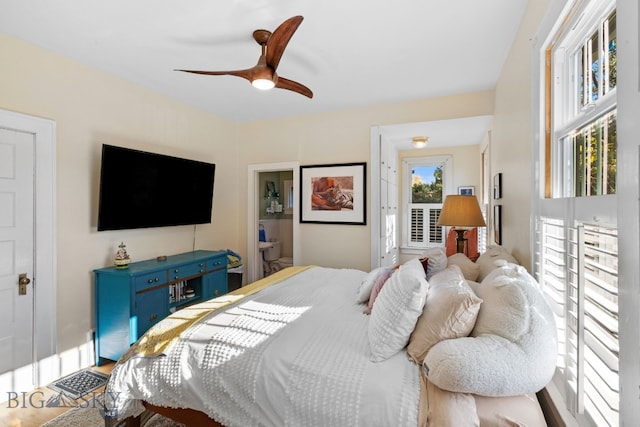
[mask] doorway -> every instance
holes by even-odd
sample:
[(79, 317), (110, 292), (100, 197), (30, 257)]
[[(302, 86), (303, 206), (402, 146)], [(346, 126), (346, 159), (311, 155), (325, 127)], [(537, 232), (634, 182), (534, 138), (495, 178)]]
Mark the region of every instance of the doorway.
[[(1, 358), (5, 363), (0, 366), (0, 384), (1, 392), (30, 390), (41, 384), (35, 364), (55, 354), (57, 338), (56, 330), (55, 251), (55, 122), (12, 112), (0, 110), (0, 160), (0, 180), (2, 184), (0, 191), (4, 199), (0, 213), (0, 220), (3, 231), (0, 253), (0, 279), (3, 283), (3, 313), (7, 310), (19, 311), (30, 321), (11, 326), (11, 322), (2, 322), (0, 332), (3, 351), (11, 351), (7, 358)], [(21, 347), (22, 356), (18, 361), (12, 356)], [(20, 289), (19, 282), (26, 286)]]
[[(299, 206), (298, 202), (299, 162), (288, 162), (284, 163), (276, 163), (249, 165), (248, 176), (248, 205), (247, 244), (247, 284), (262, 277), (264, 269), (262, 252), (259, 246), (260, 236), (260, 224), (269, 221), (271, 226), (276, 227), (273, 222), (285, 218), (291, 225), (290, 230), (286, 230), (287, 240), (291, 242), (291, 247), (285, 247), (284, 251), (287, 255), (291, 252), (292, 264), (297, 265), (300, 260)], [(265, 226), (266, 241), (282, 233), (273, 227), (267, 235)], [(288, 187), (285, 182), (290, 181), (292, 186)], [(280, 180), (280, 176), (288, 178)], [(266, 182), (274, 182), (268, 186)]]

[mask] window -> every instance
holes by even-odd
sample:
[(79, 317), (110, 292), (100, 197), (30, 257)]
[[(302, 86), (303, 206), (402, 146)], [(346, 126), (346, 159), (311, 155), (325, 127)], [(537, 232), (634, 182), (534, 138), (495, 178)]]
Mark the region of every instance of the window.
[(561, 196), (577, 197), (610, 194), (616, 194), (616, 171), (617, 167), (616, 154), (617, 150), (616, 133), (616, 112), (615, 110), (600, 117), (578, 129), (572, 130), (570, 134), (561, 138), (559, 142), (561, 149), (558, 157), (560, 165), (565, 163), (567, 167), (562, 168), (562, 174), (557, 178), (562, 184)]
[(588, 9), (581, 20), (550, 49), (549, 73), (555, 77), (550, 93), (552, 120), (546, 124), (554, 138), (546, 143), (553, 147), (552, 167), (546, 179), (550, 181), (553, 189), (552, 197), (576, 197), (612, 194), (616, 193), (617, 145), (617, 135), (616, 131), (617, 117), (615, 91), (617, 80), (617, 63), (616, 10), (609, 11), (605, 18), (592, 21), (585, 17)]
[[(541, 77), (540, 86), (545, 88), (543, 99), (545, 114), (540, 118), (547, 138), (539, 143), (545, 147), (544, 171), (545, 183), (539, 184), (536, 192), (540, 197), (535, 208), (535, 272), (547, 300), (555, 313), (559, 343), (559, 355), (554, 383), (564, 400), (565, 407), (581, 425), (598, 426), (618, 426), (620, 417), (618, 278), (618, 233), (615, 217), (608, 214), (607, 206), (616, 205), (617, 171), (617, 49), (616, 14), (615, 3), (608, 0), (594, 0), (587, 2), (577, 1), (558, 23), (556, 34), (549, 34), (548, 45), (542, 47), (540, 63), (545, 64), (546, 70)], [(601, 224), (599, 218), (607, 218), (607, 224)]]
[(407, 211), (403, 227), (403, 247), (419, 249), (446, 245), (443, 227), (436, 225), (439, 217), (445, 195), (449, 193), (451, 187), (449, 175), (452, 161), (450, 156), (442, 157), (429, 157), (405, 159), (403, 163), (403, 199)]

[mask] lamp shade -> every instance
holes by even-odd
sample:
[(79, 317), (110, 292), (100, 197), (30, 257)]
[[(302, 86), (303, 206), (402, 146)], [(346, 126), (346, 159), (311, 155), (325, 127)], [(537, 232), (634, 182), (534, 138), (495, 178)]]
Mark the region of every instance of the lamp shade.
[(476, 196), (472, 195), (446, 195), (437, 225), (442, 226), (471, 227), (484, 227), (486, 224), (482, 215)]

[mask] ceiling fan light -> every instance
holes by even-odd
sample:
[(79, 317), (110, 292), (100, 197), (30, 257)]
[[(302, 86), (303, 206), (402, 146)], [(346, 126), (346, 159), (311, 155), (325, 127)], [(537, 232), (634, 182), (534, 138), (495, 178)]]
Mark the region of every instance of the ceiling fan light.
[(250, 83), (256, 88), (262, 90), (267, 90), (272, 89), (275, 85), (275, 84), (272, 80), (264, 78), (257, 78), (259, 79), (255, 79)]

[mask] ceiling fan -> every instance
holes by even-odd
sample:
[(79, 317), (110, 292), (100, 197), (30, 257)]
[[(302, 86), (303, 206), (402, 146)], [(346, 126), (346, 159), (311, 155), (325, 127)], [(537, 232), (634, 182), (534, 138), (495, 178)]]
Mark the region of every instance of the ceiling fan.
[(265, 90), (275, 88), (285, 89), (299, 93), (310, 98), (313, 98), (313, 92), (305, 86), (297, 82), (278, 76), (276, 70), (286, 46), (303, 19), (303, 16), (295, 16), (284, 21), (273, 33), (267, 30), (261, 29), (253, 31), (253, 37), (257, 43), (261, 45), (261, 54), (257, 63), (254, 67), (240, 70), (220, 71), (176, 70), (177, 71), (208, 75), (229, 75), (241, 77), (247, 79), (256, 88)]

